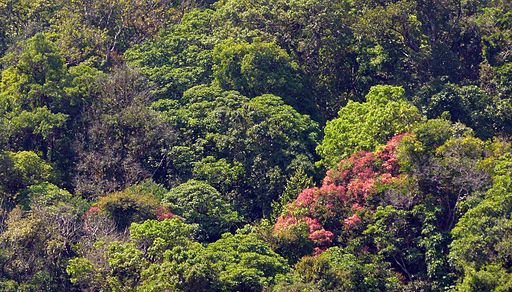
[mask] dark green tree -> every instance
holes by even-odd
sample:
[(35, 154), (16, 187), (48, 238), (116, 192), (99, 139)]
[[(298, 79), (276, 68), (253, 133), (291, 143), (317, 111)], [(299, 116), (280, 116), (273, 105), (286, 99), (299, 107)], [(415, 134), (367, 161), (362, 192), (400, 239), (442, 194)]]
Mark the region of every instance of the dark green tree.
[[(203, 179), (233, 200), (236, 209), (245, 219), (254, 219), (270, 213), (271, 202), (277, 198), (284, 188), (286, 180), (299, 166), (309, 173), (313, 170), (314, 152), (318, 131), (317, 124), (305, 115), (301, 115), (275, 95), (262, 95), (251, 100), (235, 91), (225, 91), (215, 86), (202, 85), (189, 89), (180, 101), (168, 100), (160, 100), (153, 104), (154, 109), (161, 112), (165, 120), (174, 128), (179, 129), (178, 143), (171, 148), (168, 155), (172, 163), (168, 169), (171, 185), (176, 180), (180, 183), (191, 178)], [(221, 171), (215, 173), (215, 168)]]
[(184, 218), (187, 223), (192, 224), (198, 224), (201, 228), (200, 240), (213, 241), (219, 238), (221, 234), (234, 229), (241, 219), (237, 213), (230, 204), (227, 198), (225, 197), (214, 188), (205, 182), (194, 180), (190, 180), (185, 183), (172, 188), (164, 197), (163, 202), (169, 203), (169, 207), (173, 213)]
[(213, 28), (211, 24), (212, 10), (194, 10), (184, 15), (180, 23), (172, 25), (162, 31), (153, 39), (147, 40), (143, 43), (132, 48), (126, 52), (125, 57), (130, 65), (138, 68), (154, 85), (155, 95), (160, 98), (171, 98), (176, 99), (180, 98), (184, 91), (196, 85), (209, 83), (212, 79), (212, 52), (216, 39), (212, 36)]

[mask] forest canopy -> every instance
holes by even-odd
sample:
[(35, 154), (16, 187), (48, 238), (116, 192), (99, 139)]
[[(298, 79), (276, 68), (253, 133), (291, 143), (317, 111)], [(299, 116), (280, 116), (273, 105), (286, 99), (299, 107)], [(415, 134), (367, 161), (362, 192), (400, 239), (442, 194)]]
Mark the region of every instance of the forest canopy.
[(511, 1), (399, 0), (154, 0), (0, 0), (0, 291), (512, 291), (512, 18)]

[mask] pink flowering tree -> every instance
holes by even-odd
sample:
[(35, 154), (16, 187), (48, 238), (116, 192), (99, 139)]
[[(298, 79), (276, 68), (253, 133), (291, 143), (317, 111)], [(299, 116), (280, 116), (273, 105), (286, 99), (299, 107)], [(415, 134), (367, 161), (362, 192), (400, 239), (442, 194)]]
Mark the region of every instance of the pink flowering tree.
[(341, 161), (337, 168), (328, 171), (320, 187), (304, 189), (295, 200), (286, 207), (274, 226), (274, 233), (277, 237), (288, 241), (303, 240), (308, 241), (317, 255), (335, 243), (340, 236), (348, 236), (354, 230), (361, 228), (366, 212), (372, 212), (376, 207), (376, 196), (383, 193), (385, 188), (403, 179), (398, 162), (396, 152), (401, 139), (408, 134), (401, 134), (394, 137), (382, 148), (374, 152), (360, 151)]

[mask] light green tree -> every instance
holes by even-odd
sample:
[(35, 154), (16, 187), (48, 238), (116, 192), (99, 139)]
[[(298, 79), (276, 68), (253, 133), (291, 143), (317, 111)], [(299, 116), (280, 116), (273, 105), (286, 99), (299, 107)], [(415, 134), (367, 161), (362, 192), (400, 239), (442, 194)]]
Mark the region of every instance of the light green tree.
[(462, 291), (477, 291), (486, 290), (505, 291), (511, 289), (512, 277), (509, 271), (512, 254), (512, 249), (510, 244), (512, 236), (512, 222), (509, 215), (512, 209), (512, 153), (507, 153), (498, 158), (494, 168), (493, 184), (482, 201), (466, 212), (455, 226), (451, 232), (454, 240), (450, 247), (450, 257), (462, 275), (458, 288)]
[(397, 134), (409, 131), (418, 122), (422, 120), (422, 116), (417, 108), (405, 100), (403, 88), (386, 85), (381, 85), (372, 87), (366, 97), (366, 101), (361, 103), (351, 101), (339, 111), (337, 118), (327, 122), (327, 124), (324, 130), (325, 136), (321, 144), (317, 147), (317, 151), (322, 158), (322, 163), (328, 167), (334, 167), (342, 159), (358, 151), (363, 150), (372, 151), (378, 146), (383, 144), (393, 136)]

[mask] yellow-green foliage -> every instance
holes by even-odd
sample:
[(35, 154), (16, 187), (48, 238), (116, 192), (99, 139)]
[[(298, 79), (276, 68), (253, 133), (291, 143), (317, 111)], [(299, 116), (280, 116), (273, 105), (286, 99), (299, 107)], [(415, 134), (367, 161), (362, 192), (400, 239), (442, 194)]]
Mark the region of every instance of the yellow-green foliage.
[(361, 103), (351, 101), (339, 111), (337, 118), (327, 122), (324, 132), (325, 136), (321, 144), (317, 147), (317, 151), (322, 158), (322, 163), (329, 168), (334, 167), (342, 159), (347, 157), (353, 153), (362, 150), (373, 151), (378, 146), (384, 144), (393, 136), (411, 130), (416, 123), (422, 120), (422, 116), (417, 108), (405, 100), (404, 89), (400, 87), (390, 86), (374, 86), (370, 90), (366, 97), (366, 102)]

